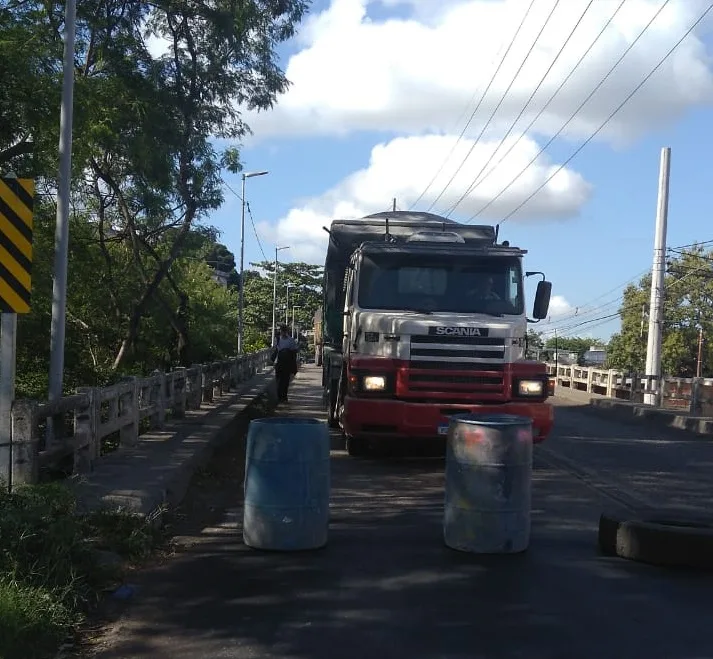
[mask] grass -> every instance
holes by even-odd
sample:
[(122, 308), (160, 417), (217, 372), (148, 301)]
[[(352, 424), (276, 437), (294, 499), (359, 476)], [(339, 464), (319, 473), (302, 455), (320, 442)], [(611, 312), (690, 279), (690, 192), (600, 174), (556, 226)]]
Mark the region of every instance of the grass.
[[(42, 659), (53, 656), (61, 643), (69, 638), (75, 628), (101, 596), (102, 592), (120, 582), (123, 563), (138, 563), (152, 554), (162, 541), (161, 534), (140, 517), (119, 511), (101, 511), (84, 515), (77, 513), (75, 498), (63, 484), (53, 483), (22, 488), (10, 494), (0, 490), (0, 659)], [(122, 560), (117, 563), (102, 560), (102, 551), (118, 555)]]

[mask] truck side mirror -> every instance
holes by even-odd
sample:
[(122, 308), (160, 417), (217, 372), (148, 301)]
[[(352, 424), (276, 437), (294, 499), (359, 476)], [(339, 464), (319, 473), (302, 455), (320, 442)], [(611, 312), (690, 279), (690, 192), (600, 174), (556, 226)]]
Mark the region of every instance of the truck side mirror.
[(552, 283), (543, 279), (542, 281), (538, 282), (533, 308), (533, 317), (538, 320), (546, 318), (548, 314), (552, 287)]

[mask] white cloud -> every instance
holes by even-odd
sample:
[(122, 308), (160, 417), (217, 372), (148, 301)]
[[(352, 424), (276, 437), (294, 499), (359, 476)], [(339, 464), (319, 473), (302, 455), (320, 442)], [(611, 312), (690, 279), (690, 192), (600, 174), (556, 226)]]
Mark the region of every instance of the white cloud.
[[(525, 171), (506, 192), (479, 215), (476, 221), (488, 223), (514, 209), (542, 185), (560, 167), (543, 156), (531, 166), (527, 167), (539, 150), (538, 144), (527, 138), (517, 142), (514, 138), (503, 143), (493, 162), (513, 147), (500, 166), (493, 169), (492, 175), (486, 177), (492, 166), (484, 167), (498, 147), (498, 141), (477, 144), (462, 169), (457, 169), (474, 142), (464, 139), (456, 146), (456, 136), (435, 136), (400, 137), (374, 147), (368, 166), (348, 176), (331, 189), (294, 209), (273, 228), (263, 226), (263, 232), (269, 232), (271, 242), (278, 234), (281, 241), (292, 246), (291, 256), (299, 260), (322, 260), (328, 235), (321, 228), (336, 218), (359, 217), (390, 208), (392, 198), (396, 197), (399, 209), (408, 209), (429, 185), (440, 165), (452, 151), (451, 158), (416, 207), (423, 210), (445, 189), (435, 205), (436, 209), (446, 209), (458, 202), (474, 181), (478, 182), (458, 207), (458, 215), (470, 216), (481, 210), (503, 190), (520, 171)], [(529, 218), (570, 217), (590, 198), (591, 186), (576, 172), (564, 167), (526, 205)]]
[[(523, 131), (555, 92), (619, 5), (619, 1), (595, 1), (513, 131), (504, 137), (585, 9), (586, 0), (562, 0), (506, 96), (506, 91), (554, 4), (554, 0), (538, 1), (463, 139), (454, 144), (492, 75), (529, 3), (518, 0), (333, 0), (327, 10), (309, 17), (295, 42), (300, 50), (288, 61), (287, 74), (293, 85), (272, 111), (245, 115), (256, 135), (253, 141), (272, 136), (345, 135), (360, 131), (380, 131), (385, 137), (372, 150), (369, 162), (320, 195), (299, 203), (275, 224), (261, 226), (269, 240), (291, 245), (291, 259), (323, 263), (327, 236), (321, 228), (336, 218), (353, 218), (390, 208), (394, 196), (400, 209), (415, 208), (443, 213), (460, 200), (453, 219), (473, 218), (476, 223), (499, 221), (542, 187), (512, 219), (564, 219), (576, 215), (592, 194), (592, 186), (571, 168), (564, 168), (547, 181), (561, 165), (544, 154), (535, 159), (545, 140), (560, 129), (663, 4), (663, 0), (628, 0), (586, 58), (528, 133)], [(619, 145), (680, 116), (688, 107), (713, 101), (713, 77), (701, 38), (690, 36), (598, 137)], [(643, 37), (562, 134), (575, 140), (589, 137), (678, 40), (703, 10), (702, 0), (671, 0)], [(552, 315), (565, 315), (570, 308), (561, 296), (552, 297)], [(400, 18), (374, 19), (374, 11), (399, 11)], [(495, 119), (481, 138), (485, 123), (503, 97)]]
[(571, 315), (575, 312), (575, 308), (561, 295), (553, 295), (550, 300), (549, 315), (548, 319), (553, 321)]
[[(503, 43), (508, 44), (528, 4), (520, 0), (443, 0), (333, 0), (329, 8), (307, 20), (297, 43), (305, 47), (290, 58), (286, 72), (293, 85), (272, 111), (245, 115), (258, 139), (272, 135), (344, 134), (356, 130), (381, 130), (399, 133), (450, 132), (466, 107), (473, 109), (500, 59)], [(693, 35), (687, 39), (601, 134), (613, 140), (629, 139), (675, 118), (690, 106), (713, 100), (713, 81), (703, 43)], [(564, 134), (578, 138), (589, 136), (690, 26), (700, 12), (701, 0), (672, 0), (607, 81), (568, 126)], [(540, 134), (551, 134), (560, 128), (644, 27), (661, 5), (661, 0), (628, 0), (601, 38), (535, 125)], [(586, 0), (561, 1), (497, 113), (492, 129), (496, 134), (509, 128), (583, 12)], [(584, 53), (620, 3), (595, 1), (515, 129), (516, 136), (531, 121)], [(470, 134), (477, 134), (506, 91), (551, 10), (554, 0), (536, 3), (470, 127)], [(401, 5), (413, 10), (408, 18), (377, 21), (370, 18), (369, 9), (378, 4), (390, 7)]]

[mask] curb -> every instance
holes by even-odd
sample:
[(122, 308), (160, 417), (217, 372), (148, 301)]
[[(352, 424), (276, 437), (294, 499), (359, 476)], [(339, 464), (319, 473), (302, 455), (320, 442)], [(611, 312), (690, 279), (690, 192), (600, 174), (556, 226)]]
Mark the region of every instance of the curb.
[[(596, 398), (591, 398), (587, 401), (581, 401), (581, 405), (573, 407), (577, 410), (606, 419), (612, 419), (635, 425), (648, 425), (658, 428), (664, 427), (689, 434), (704, 439), (713, 439), (713, 418), (707, 417), (699, 417), (677, 414), (675, 412), (652, 408), (642, 405), (608, 399)], [(554, 396), (560, 400), (570, 403), (580, 402), (565, 396)]]

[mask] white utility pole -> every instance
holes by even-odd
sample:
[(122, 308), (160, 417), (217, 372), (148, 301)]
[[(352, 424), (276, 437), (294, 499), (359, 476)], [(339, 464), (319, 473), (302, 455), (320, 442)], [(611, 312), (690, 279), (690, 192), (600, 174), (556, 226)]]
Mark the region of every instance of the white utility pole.
[[(664, 312), (664, 286), (666, 261), (665, 257), (666, 249), (667, 226), (669, 191), (670, 163), (671, 148), (665, 147), (661, 152), (655, 238), (653, 255), (649, 321), (646, 366), (646, 376), (654, 376), (659, 379), (661, 375), (661, 349)], [(647, 393), (644, 397), (644, 403), (648, 405), (657, 405), (657, 394)]]
[(272, 325), (272, 333), (270, 345), (272, 345), (275, 339), (276, 331), (276, 319), (277, 297), (277, 285), (278, 263), (278, 252), (285, 249), (289, 249), (289, 246), (277, 247), (276, 245), (275, 250), (274, 272), (273, 283), (273, 302)]
[[(73, 110), (76, 5), (75, 0), (67, 0), (65, 8), (65, 23), (63, 79), (60, 119), (59, 157), (60, 161), (57, 203), (51, 329), (51, 348), (49, 378), (49, 400), (55, 400), (61, 397), (63, 386), (67, 285), (69, 218), (71, 186)], [(53, 428), (51, 419), (48, 425), (48, 434), (52, 436)]]
[(256, 171), (258, 172), (242, 173), (242, 179), (241, 202), (242, 206), (241, 219), (241, 238), (239, 280), (239, 308), (238, 331), (238, 354), (242, 356), (243, 352), (244, 326), (243, 320), (244, 310), (244, 258), (245, 234), (246, 187), (246, 179), (265, 175), (269, 173), (268, 171)]
[(296, 310), (302, 308), (301, 306), (297, 306), (293, 304), (292, 311), (292, 325), (291, 329), (292, 337), (296, 339), (295, 332)]
[(291, 283), (287, 283), (286, 286), (286, 295), (285, 318), (285, 323), (286, 325), (289, 321), (289, 300), (290, 288), (294, 285)]

